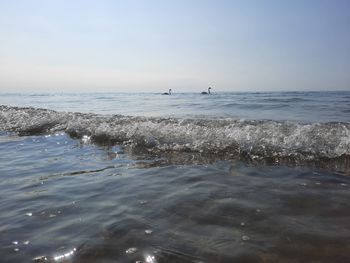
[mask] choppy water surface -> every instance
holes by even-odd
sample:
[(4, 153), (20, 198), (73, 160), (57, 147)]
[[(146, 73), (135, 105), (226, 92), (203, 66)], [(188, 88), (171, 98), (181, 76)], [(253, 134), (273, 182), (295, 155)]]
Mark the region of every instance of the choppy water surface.
[[(0, 119), (0, 262), (198, 262), (350, 262), (350, 125), (346, 105), (350, 99), (349, 93), (320, 93), (310, 99), (299, 94), (274, 94), (284, 99), (289, 96), (314, 101), (316, 110), (306, 109), (308, 104), (295, 99), (297, 106), (291, 113), (279, 107), (249, 109), (237, 113), (235, 106), (227, 106), (226, 115), (217, 103), (218, 98), (206, 97), (197, 98), (199, 104), (185, 107), (184, 99), (150, 94), (162, 103), (152, 106), (146, 103), (132, 108), (131, 94), (123, 108), (118, 104), (118, 95), (110, 99), (92, 99), (95, 95), (72, 96), (70, 101), (66, 95), (7, 95), (0, 98)], [(170, 103), (182, 105), (176, 114), (165, 110)], [(231, 94), (230, 101), (235, 96), (248, 96), (251, 101), (255, 95)], [(211, 105), (212, 111), (205, 110), (204, 103)], [(269, 97), (271, 105), (281, 103)], [(258, 94), (262, 105), (264, 94)]]

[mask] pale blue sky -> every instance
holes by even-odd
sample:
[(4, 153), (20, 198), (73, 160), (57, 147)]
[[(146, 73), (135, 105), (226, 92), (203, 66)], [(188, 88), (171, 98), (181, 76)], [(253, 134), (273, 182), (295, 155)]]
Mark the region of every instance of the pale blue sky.
[(21, 91), (73, 92), (88, 91), (159, 91), (171, 88), (181, 92), (204, 90), (208, 85), (222, 91), (272, 91), (295, 90), (350, 90), (350, 1), (344, 0), (237, 1), (211, 0), (143, 1), (137, 0), (111, 1), (19, 0), (0, 0), (0, 92)]

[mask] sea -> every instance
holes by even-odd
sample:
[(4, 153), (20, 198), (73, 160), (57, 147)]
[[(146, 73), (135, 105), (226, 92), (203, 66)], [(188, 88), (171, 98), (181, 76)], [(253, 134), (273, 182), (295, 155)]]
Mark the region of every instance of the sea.
[(175, 93), (166, 96), (156, 93), (0, 93), (0, 262), (108, 262), (152, 263), (191, 262), (195, 263), (316, 262), (350, 262), (350, 91), (335, 91), (331, 92), (214, 92), (208, 96), (195, 93)]

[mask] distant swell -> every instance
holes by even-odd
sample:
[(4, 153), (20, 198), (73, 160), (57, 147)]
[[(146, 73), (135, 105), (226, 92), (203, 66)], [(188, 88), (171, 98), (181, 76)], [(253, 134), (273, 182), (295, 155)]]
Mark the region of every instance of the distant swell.
[(226, 156), (243, 156), (251, 158), (307, 160), (306, 161), (343, 158), (349, 163), (350, 153), (350, 123), (342, 123), (338, 122), (303, 124), (291, 122), (280, 122), (264, 120), (253, 121), (234, 119), (188, 119), (132, 117), (117, 115), (111, 116), (65, 112), (59, 112), (41, 109), (0, 106), (0, 130), (16, 132), (21, 135), (33, 135), (60, 131), (64, 131), (74, 137), (101, 143), (117, 143), (130, 147), (156, 153), (161, 152), (196, 152), (204, 154), (212, 154)]

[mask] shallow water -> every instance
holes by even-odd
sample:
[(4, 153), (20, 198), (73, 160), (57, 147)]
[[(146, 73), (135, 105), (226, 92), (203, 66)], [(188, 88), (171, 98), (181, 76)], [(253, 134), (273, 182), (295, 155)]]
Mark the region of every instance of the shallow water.
[(176, 161), (123, 152), (119, 146), (100, 146), (69, 138), (65, 133), (48, 135), (20, 137), (4, 133), (0, 138), (1, 161), (0, 166), (0, 210), (1, 233), (0, 246), (1, 262), (28, 262), (40, 255), (53, 262), (168, 262), (347, 262), (350, 258), (350, 177), (326, 170), (298, 167), (256, 165), (238, 161), (218, 161), (206, 163), (194, 156), (192, 163), (180, 164)]
[[(7, 94), (0, 97), (0, 115), (0, 262), (159, 262), (350, 262), (350, 123), (346, 105), (350, 105), (350, 94), (345, 92), (324, 93), (243, 93), (217, 94), (209, 97), (196, 94), (176, 94), (168, 98), (157, 94), (23, 94)], [(50, 109), (23, 108), (24, 105)]]

